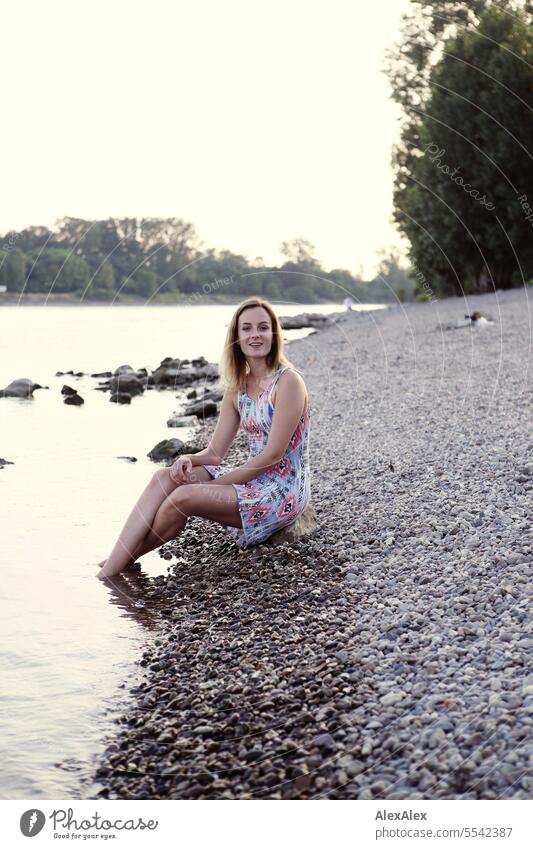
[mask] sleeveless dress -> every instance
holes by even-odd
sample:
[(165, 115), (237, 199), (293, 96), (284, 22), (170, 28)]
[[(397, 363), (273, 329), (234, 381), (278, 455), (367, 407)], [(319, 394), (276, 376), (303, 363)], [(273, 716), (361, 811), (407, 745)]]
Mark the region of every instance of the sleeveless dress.
[[(309, 409), (300, 418), (282, 459), (269, 470), (244, 484), (233, 484), (237, 495), (237, 504), (242, 521), (242, 529), (224, 525), (225, 530), (243, 548), (260, 543), (285, 526), (293, 522), (303, 512), (310, 499), (311, 491), (309, 451), (310, 414)], [(237, 395), (240, 414), (240, 427), (248, 434), (250, 458), (258, 454), (266, 447), (273, 417), (272, 392), (281, 375), (290, 367), (286, 366), (277, 370), (269, 386), (255, 400), (242, 391)], [(235, 468), (225, 465), (203, 465), (214, 478), (228, 473)]]

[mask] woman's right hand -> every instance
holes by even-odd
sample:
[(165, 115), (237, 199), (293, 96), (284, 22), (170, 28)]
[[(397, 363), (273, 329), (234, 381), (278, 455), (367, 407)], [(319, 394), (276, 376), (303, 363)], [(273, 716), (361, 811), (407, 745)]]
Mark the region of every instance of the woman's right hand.
[(191, 472), (193, 467), (192, 461), (190, 455), (184, 454), (175, 460), (175, 461), (169, 468), (169, 473), (172, 480), (177, 483), (182, 484), (188, 483), (187, 482), (186, 474)]

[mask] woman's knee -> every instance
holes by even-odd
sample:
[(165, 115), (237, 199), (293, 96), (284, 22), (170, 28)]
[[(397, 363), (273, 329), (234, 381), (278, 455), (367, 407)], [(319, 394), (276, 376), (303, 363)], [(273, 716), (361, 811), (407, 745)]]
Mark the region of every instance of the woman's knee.
[(173, 491), (175, 488), (193, 484), (209, 482), (213, 479), (212, 475), (202, 466), (195, 466), (189, 471), (185, 472), (185, 481), (181, 482), (176, 480), (171, 476), (170, 472), (171, 466), (157, 469), (152, 476), (152, 481), (160, 487)]
[(171, 492), (180, 485), (177, 481), (174, 481), (170, 474), (170, 467), (164, 467), (156, 470), (152, 475), (151, 482), (154, 485), (160, 490), (167, 493)]

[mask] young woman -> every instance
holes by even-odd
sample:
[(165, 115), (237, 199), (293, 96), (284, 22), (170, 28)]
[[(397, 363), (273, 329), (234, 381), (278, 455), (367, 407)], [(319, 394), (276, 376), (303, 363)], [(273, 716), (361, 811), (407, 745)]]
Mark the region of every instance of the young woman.
[[(239, 305), (230, 323), (220, 366), (220, 379), (225, 389), (217, 425), (207, 448), (197, 453), (181, 455), (171, 466), (156, 471), (134, 507), (108, 559), (101, 562), (98, 577), (113, 576), (134, 563), (137, 558), (176, 537), (184, 528), (189, 516), (199, 516), (222, 524), (239, 545), (244, 548), (262, 541), (297, 518), (310, 500), (309, 440), (310, 420), (309, 400), (304, 380), (284, 356), (282, 330), (278, 319), (270, 303), (260, 298), (249, 298)], [(233, 468), (222, 464), (240, 427), (248, 434), (250, 455), (245, 464)]]

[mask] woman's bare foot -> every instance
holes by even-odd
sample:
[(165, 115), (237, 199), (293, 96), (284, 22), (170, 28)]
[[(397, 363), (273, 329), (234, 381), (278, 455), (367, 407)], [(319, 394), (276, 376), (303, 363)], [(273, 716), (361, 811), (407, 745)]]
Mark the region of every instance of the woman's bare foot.
[[(125, 569), (134, 570), (138, 570), (141, 568), (141, 564), (139, 562), (131, 561), (125, 568)], [(101, 568), (103, 568), (107, 562), (107, 558), (98, 563), (97, 565)]]

